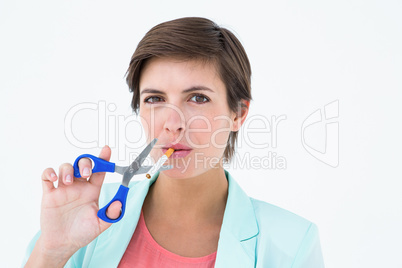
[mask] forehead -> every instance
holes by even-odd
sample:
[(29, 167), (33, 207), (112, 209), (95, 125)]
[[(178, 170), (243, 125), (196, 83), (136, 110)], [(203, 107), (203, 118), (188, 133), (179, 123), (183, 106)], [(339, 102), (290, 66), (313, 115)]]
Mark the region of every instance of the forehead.
[(146, 62), (142, 69), (139, 84), (140, 91), (145, 88), (156, 88), (162, 90), (176, 89), (180, 91), (190, 87), (206, 87), (220, 91), (222, 88), (225, 92), (225, 86), (221, 79), (214, 61), (211, 61), (195, 59), (187, 60), (189, 59), (167, 58), (152, 58)]

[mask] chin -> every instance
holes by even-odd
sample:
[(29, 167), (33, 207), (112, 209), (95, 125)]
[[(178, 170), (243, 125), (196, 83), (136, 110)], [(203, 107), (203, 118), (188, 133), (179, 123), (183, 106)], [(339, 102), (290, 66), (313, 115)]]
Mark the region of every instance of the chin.
[(177, 178), (177, 179), (194, 177), (195, 176), (199, 175), (196, 171), (184, 168), (179, 168), (173, 167), (172, 169), (164, 171), (161, 171), (161, 174), (165, 175), (172, 178)]
[(169, 170), (163, 171), (160, 173), (171, 178), (179, 179), (183, 179), (196, 177), (201, 175), (214, 169), (215, 168), (209, 169), (201, 169), (196, 169), (193, 167), (177, 167), (173, 166), (173, 168)]

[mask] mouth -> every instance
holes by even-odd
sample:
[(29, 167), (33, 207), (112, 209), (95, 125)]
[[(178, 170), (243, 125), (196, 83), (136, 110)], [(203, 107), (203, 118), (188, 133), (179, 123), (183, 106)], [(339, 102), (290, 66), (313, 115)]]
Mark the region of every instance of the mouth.
[(168, 144), (164, 146), (161, 148), (163, 153), (167, 153), (165, 152), (170, 148), (174, 149), (174, 151), (170, 158), (181, 158), (186, 156), (191, 153), (192, 149), (192, 148), (189, 147), (179, 143), (177, 144)]

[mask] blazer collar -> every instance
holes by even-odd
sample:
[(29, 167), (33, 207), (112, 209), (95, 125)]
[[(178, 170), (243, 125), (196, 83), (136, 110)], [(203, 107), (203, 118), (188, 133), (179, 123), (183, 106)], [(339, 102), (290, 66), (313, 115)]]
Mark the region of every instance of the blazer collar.
[(258, 226), (253, 206), (250, 199), (233, 178), (228, 171), (224, 170), (229, 183), (228, 196), (221, 229), (216, 260), (215, 267), (255, 267), (255, 257), (256, 237), (259, 232)]
[[(215, 267), (254, 267), (255, 257), (256, 237), (259, 232), (253, 206), (250, 199), (237, 183), (232, 177), (229, 172), (225, 170), (225, 174), (228, 181), (228, 196), (222, 225), (219, 240)], [(125, 215), (121, 221), (112, 225), (104, 234), (98, 237), (90, 262), (90, 267), (100, 267), (96, 265), (104, 267), (117, 267), (129, 243), (137, 225), (139, 219), (142, 206), (150, 187), (159, 176), (159, 172), (151, 176), (153, 178), (131, 183), (128, 195), (129, 204), (126, 208)]]

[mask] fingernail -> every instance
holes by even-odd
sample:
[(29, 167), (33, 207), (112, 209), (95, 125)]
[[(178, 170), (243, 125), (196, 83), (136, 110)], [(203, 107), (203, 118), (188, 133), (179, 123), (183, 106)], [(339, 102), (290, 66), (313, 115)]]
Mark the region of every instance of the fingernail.
[(83, 176), (89, 176), (90, 174), (89, 168), (85, 167), (87, 168), (84, 168), (83, 172)]
[(71, 175), (67, 175), (66, 178), (66, 182), (68, 182), (68, 183), (72, 181)]
[(55, 173), (51, 173), (51, 178), (53, 179), (57, 177)]

